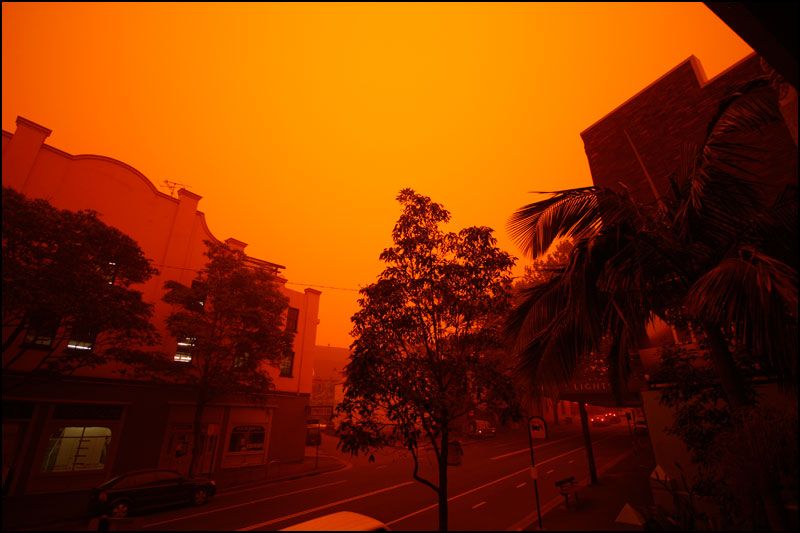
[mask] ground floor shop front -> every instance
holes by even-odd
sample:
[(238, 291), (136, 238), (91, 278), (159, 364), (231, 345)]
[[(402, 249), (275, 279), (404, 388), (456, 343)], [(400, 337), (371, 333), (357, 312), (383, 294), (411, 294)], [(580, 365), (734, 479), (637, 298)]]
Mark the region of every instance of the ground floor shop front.
[[(13, 383), (13, 376), (4, 376), (3, 417), (3, 496), (67, 492), (87, 490), (120, 473), (143, 468), (163, 468), (188, 473), (194, 447), (195, 406), (190, 389), (181, 386), (88, 379), (63, 380), (57, 383), (27, 383), (21, 386)], [(309, 395), (272, 392), (259, 398), (219, 398), (204, 409), (200, 437), (199, 474), (213, 478), (221, 487), (265, 479), (269, 467), (303, 460), (305, 447), (305, 413)]]

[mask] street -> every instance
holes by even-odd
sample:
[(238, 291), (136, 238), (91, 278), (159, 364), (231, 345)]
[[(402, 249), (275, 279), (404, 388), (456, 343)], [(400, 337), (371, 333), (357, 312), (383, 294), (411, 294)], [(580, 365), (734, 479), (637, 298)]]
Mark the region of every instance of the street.
[[(385, 450), (377, 454), (374, 464), (361, 456), (352, 458), (335, 450), (336, 438), (324, 436), (321, 454), (337, 455), (352, 465), (334, 472), (271, 484), (222, 492), (205, 507), (179, 509), (138, 517), (136, 528), (179, 530), (276, 530), (329, 513), (347, 510), (369, 515), (397, 530), (431, 530), (437, 527), (437, 495), (429, 488), (411, 479), (412, 461), (403, 451)], [(498, 530), (521, 529), (536, 521), (534, 492), (531, 477), (527, 435), (523, 429), (481, 441), (464, 441), (463, 465), (449, 468), (449, 513), (451, 530)], [(535, 447), (539, 478), (540, 503), (544, 511), (563, 503), (554, 482), (570, 475), (585, 482), (588, 475), (587, 461), (579, 425), (561, 426), (548, 440), (536, 441)], [(627, 427), (623, 424), (591, 429), (596, 463), (599, 471), (633, 451)], [(421, 459), (421, 474), (435, 480), (435, 461), (429, 451)]]

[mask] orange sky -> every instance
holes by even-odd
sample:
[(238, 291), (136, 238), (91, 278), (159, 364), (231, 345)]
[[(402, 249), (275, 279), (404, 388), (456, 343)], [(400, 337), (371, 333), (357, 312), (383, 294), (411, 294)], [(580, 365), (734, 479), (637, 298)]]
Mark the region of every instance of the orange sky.
[(200, 206), (215, 237), (243, 240), (250, 255), (285, 265), (289, 282), (323, 286), (317, 344), (347, 347), (358, 287), (371, 283), (382, 268), (377, 256), (390, 242), (390, 232), (400, 212), (394, 196), (407, 186), (444, 204), (453, 214), (452, 229), (483, 224), (495, 229), (501, 247), (519, 256), (505, 228), (512, 211), (535, 198), (526, 191), (576, 187), (592, 183), (579, 133), (691, 54), (698, 56), (709, 78), (752, 51), (701, 3), (645, 4), (188, 4), (2, 3), (2, 128), (13, 132), (18, 114), (54, 130), (47, 143), (73, 154), (93, 153), (114, 157), (140, 170), (157, 185), (168, 178), (203, 196)]

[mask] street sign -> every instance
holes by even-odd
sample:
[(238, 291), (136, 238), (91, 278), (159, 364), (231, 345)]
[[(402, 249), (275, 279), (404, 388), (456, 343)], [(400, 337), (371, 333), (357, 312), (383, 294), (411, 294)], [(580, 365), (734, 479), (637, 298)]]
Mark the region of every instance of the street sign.
[(312, 406), (310, 405), (306, 407), (306, 414), (308, 418), (331, 418), (333, 410), (333, 406)]
[(547, 428), (545, 420), (541, 417), (535, 416), (529, 419), (529, 429), (530, 435), (532, 439), (547, 439)]

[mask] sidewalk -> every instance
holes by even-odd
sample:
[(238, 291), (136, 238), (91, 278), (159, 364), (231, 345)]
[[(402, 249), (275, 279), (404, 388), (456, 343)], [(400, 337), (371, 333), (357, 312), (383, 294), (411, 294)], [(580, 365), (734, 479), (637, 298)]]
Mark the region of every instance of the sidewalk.
[[(547, 502), (542, 502), (542, 530), (563, 531), (642, 531), (642, 527), (615, 521), (625, 505), (630, 504), (635, 507), (653, 505), (649, 477), (655, 465), (652, 449), (649, 447), (636, 453), (632, 451), (621, 454), (606, 465), (598, 465), (598, 485), (591, 486), (587, 475), (579, 482), (583, 487), (578, 494), (580, 503), (576, 509), (567, 510), (562, 495)], [(526, 517), (524, 531), (534, 531), (539, 529), (536, 513)]]
[[(71, 493), (47, 494), (3, 498), (2, 523), (2, 530), (56, 531), (87, 531), (90, 519), (85, 513), (88, 503), (88, 490)], [(249, 483), (232, 485), (218, 490), (217, 497), (233, 492), (254, 487), (348, 468), (350, 464), (340, 458), (324, 454), (321, 449), (318, 462), (313, 448), (307, 446), (305, 459), (301, 462), (271, 465), (265, 478)]]

